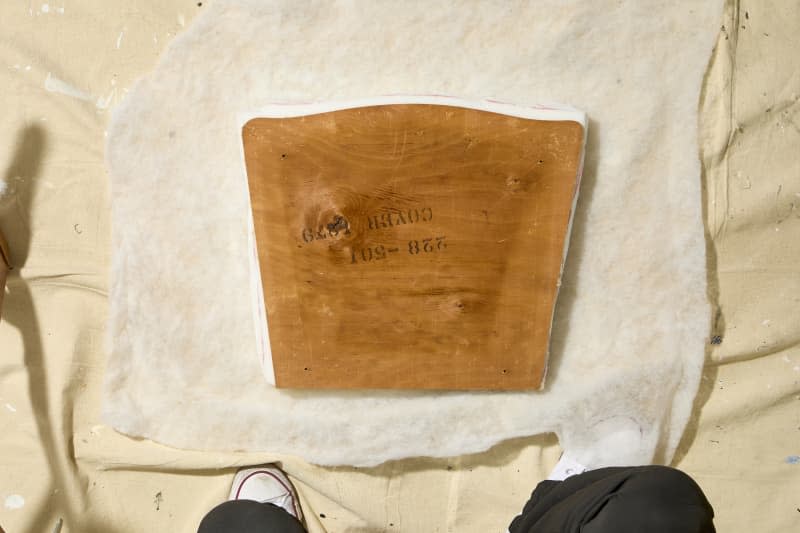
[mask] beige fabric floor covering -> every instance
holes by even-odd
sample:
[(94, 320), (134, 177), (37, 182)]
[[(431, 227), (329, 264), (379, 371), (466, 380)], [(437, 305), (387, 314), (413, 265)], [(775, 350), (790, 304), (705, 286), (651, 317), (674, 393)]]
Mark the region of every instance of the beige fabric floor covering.
[[(7, 189), (0, 200), (0, 222), (19, 268), (11, 276), (0, 329), (0, 524), (8, 533), (51, 531), (62, 518), (64, 532), (193, 531), (202, 515), (225, 497), (236, 466), (280, 459), (300, 491), (311, 531), (501, 532), (560, 453), (554, 436), (509, 440), (485, 453), (457, 458), (404, 460), (369, 469), (313, 467), (290, 457), (187, 452), (126, 438), (99, 424), (109, 244), (107, 179), (103, 162), (103, 135), (109, 110), (135, 78), (152, 68), (161, 49), (203, 7), (196, 1), (57, 0), (47, 3), (18, 1), (0, 5), (0, 111), (5, 121), (0, 133), (0, 176)], [(797, 319), (800, 296), (800, 148), (800, 6), (792, 2), (730, 2), (706, 84), (701, 118), (705, 174), (711, 298), (720, 308), (713, 327), (721, 342), (711, 346), (695, 415), (674, 463), (698, 479), (716, 510), (719, 531), (800, 531), (800, 324)]]

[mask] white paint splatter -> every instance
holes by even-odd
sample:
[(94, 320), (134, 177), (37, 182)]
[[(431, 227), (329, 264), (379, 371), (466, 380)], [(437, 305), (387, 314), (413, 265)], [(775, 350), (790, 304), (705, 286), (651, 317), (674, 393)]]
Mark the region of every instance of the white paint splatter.
[(32, 67), (29, 65), (28, 64), (25, 68), (25, 71), (30, 71)]
[[(11, 412), (17, 412), (17, 409), (12, 405), (8, 403), (5, 403), (5, 408)], [(0, 182), (0, 185), (1, 183), (4, 187), (4, 182)], [(2, 194), (2, 192), (4, 191), (0, 190), (0, 194)]]
[(185, 18), (183, 14), (178, 14), (178, 24), (182, 27), (186, 26), (185, 25)]
[(768, 326), (772, 320), (766, 319), (762, 321), (761, 325), (764, 326)]
[(25, 504), (25, 500), (21, 495), (13, 494), (6, 497), (5, 502), (5, 508), (13, 510), (22, 508)]
[(124, 33), (124, 31), (121, 31), (116, 41), (116, 48), (119, 49), (121, 45), (122, 40)]
[(50, 11), (50, 7), (49, 4), (45, 3), (46, 4), (42, 4), (41, 8), (41, 12), (43, 13), (47, 13)]
[(95, 425), (90, 429), (90, 433), (94, 435), (96, 435), (100, 433), (104, 426), (100, 425)]
[(794, 365), (793, 370), (796, 372), (800, 372), (800, 366), (795, 366)]
[(54, 76), (49, 71), (43, 86), (47, 91), (61, 94), (89, 102), (92, 98), (86, 93), (65, 82)]
[[(156, 44), (158, 43), (158, 39), (156, 34), (153, 34), (153, 40), (154, 44)], [(800, 196), (800, 194), (797, 195)]]
[(0, 200), (4, 200), (11, 197), (16, 194), (17, 189), (15, 185), (20, 183), (24, 181), (22, 177), (18, 176), (14, 176), (1, 181), (0, 182)]
[(59, 14), (64, 14), (65, 12), (65, 8), (63, 7), (58, 7), (57, 10)]
[(99, 109), (104, 110), (108, 108), (112, 100), (116, 95), (117, 89), (113, 88), (106, 97), (99, 97), (96, 102), (96, 107)]

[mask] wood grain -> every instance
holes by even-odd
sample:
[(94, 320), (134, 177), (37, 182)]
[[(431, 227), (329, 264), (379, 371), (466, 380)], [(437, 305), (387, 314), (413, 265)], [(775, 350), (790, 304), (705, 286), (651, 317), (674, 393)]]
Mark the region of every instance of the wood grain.
[(393, 104), (347, 109), (293, 118), (257, 118), (246, 123), (242, 133), (276, 383), (278, 387), (311, 388), (498, 389), (537, 389), (543, 383), (552, 317), (581, 158), (583, 127), (576, 122), (534, 120), (454, 106), (419, 104)]

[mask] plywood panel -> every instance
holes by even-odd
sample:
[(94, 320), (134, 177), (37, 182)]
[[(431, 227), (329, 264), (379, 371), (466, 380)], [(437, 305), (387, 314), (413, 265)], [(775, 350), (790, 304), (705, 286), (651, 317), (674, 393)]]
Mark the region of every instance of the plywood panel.
[(455, 106), (419, 104), (393, 104), (346, 109), (292, 118), (258, 118), (248, 121), (242, 132), (276, 385), (280, 387), (325, 388), (534, 389), (542, 384), (546, 366), (550, 327), (581, 159), (584, 130), (578, 122), (534, 120)]

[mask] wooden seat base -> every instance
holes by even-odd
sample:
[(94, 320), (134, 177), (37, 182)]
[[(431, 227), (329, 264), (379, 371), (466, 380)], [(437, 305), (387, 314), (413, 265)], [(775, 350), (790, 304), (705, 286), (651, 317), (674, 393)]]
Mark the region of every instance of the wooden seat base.
[(242, 131), (274, 379), (277, 387), (328, 388), (476, 389), (485, 390), (536, 389), (544, 382), (550, 329), (581, 166), (585, 127), (580, 120), (542, 120), (453, 105), (395, 103), (348, 108), (300, 116), (266, 116), (248, 120)]

